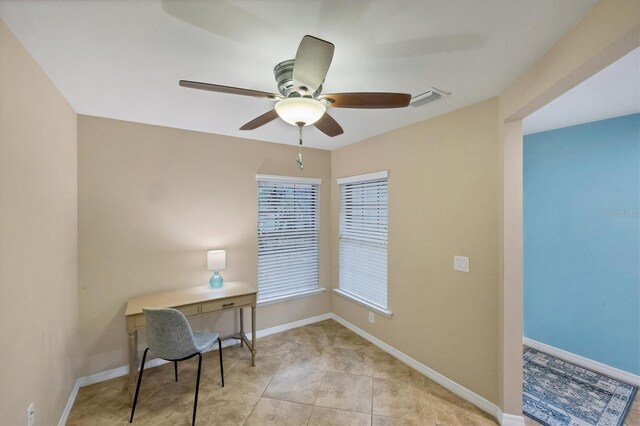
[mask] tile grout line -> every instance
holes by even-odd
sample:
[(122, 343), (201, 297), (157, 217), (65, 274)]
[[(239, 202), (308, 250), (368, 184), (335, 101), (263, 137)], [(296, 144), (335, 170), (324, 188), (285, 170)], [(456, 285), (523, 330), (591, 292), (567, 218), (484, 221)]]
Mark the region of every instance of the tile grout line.
[[(283, 368), (281, 363), (279, 365), (275, 373), (271, 378), (259, 398), (258, 403), (264, 398), (265, 398), (264, 395), (269, 386), (280, 371)], [(291, 401), (287, 401), (276, 398), (266, 398), (284, 402), (293, 402)], [(312, 411), (311, 411), (307, 420), (306, 424), (308, 425), (309, 422), (311, 417)], [(289, 349), (286, 355), (290, 355), (291, 351), (291, 349)], [(298, 343), (297, 339), (294, 343)], [(248, 419), (250, 417), (247, 417), (247, 421)], [(257, 402), (256, 405), (257, 407)]]
[(324, 382), (326, 374), (326, 371), (322, 371), (322, 377), (318, 390), (314, 399), (313, 405), (314, 407), (317, 405), (315, 405), (318, 398), (318, 395), (322, 386), (322, 385)]
[(375, 372), (375, 367), (372, 367), (371, 388), (371, 412), (370, 410), (371, 415), (370, 420), (370, 424), (373, 425), (373, 417), (374, 397), (374, 379), (373, 375)]
[[(427, 395), (427, 399), (430, 409), (431, 413), (431, 417), (433, 421), (434, 425), (438, 425), (438, 423), (435, 415), (435, 411), (433, 407), (432, 400), (430, 395), (431, 394)], [(423, 385), (424, 383), (424, 376), (423, 378)]]
[(259, 397), (258, 399), (252, 408), (252, 409), (249, 414), (246, 418), (244, 422), (243, 421), (243, 426), (245, 426), (247, 423), (250, 417), (253, 413), (255, 409), (260, 401), (261, 398)]

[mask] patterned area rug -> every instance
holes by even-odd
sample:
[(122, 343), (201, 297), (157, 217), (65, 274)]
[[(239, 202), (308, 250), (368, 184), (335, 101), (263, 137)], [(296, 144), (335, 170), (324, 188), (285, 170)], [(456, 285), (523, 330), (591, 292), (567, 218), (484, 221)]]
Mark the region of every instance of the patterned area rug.
[(556, 358), (525, 346), (523, 357), (524, 380), (523, 391), (523, 413), (542, 424), (549, 426), (621, 426), (635, 396), (637, 388)]

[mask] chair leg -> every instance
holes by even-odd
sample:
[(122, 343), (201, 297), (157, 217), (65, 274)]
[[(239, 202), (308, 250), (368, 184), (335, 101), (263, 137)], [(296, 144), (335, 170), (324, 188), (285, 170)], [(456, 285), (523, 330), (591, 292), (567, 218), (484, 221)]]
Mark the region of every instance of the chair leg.
[(198, 353), (199, 360), (198, 363), (197, 379), (196, 384), (195, 396), (193, 413), (192, 426), (195, 426), (195, 422), (197, 410), (198, 397), (199, 387), (201, 368), (202, 361), (202, 357), (200, 353)]
[(174, 361), (174, 365), (175, 379), (176, 383), (178, 380), (178, 376), (177, 361)]
[(129, 423), (132, 423), (135, 411), (139, 393), (142, 377), (144, 369), (147, 352), (148, 352), (149, 348), (146, 348), (143, 355), (141, 365), (140, 371), (138, 377), (136, 389), (133, 404)]
[(221, 374), (221, 382), (222, 386), (220, 387), (224, 387), (224, 380), (223, 361), (222, 348), (221, 339), (219, 338), (218, 337), (219, 354), (219, 358)]

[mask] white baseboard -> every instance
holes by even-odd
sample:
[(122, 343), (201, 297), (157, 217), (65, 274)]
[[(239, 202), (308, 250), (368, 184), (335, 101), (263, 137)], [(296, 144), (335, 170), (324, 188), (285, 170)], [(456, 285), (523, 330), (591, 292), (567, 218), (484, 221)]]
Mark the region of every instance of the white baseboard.
[(523, 426), (525, 425), (525, 421), (524, 416), (520, 416), (508, 414), (504, 414), (500, 409), (500, 418), (499, 416), (501, 426)]
[[(256, 337), (259, 338), (289, 330), (322, 321), (327, 320), (332, 318), (332, 313), (328, 313), (304, 319), (273, 327), (266, 329), (256, 331)], [(251, 341), (251, 335), (249, 334), (247, 336)]]
[[(475, 405), (479, 408), (495, 417), (502, 422), (508, 416), (510, 422), (512, 418), (522, 417), (520, 416), (503, 415), (499, 407), (491, 402), (473, 392), (423, 364), (400, 351), (375, 337), (340, 317), (335, 314), (331, 314), (332, 319), (354, 332), (404, 363), (418, 371), (462, 398)], [(500, 423), (507, 425), (524, 425), (524, 418), (521, 423)]]
[(610, 366), (581, 356), (528, 338), (524, 337), (523, 342), (525, 345), (540, 351), (577, 365), (587, 369), (635, 386), (640, 386), (640, 376), (615, 368)]
[(80, 380), (76, 380), (76, 381), (67, 402), (62, 414), (58, 423), (59, 426), (64, 426), (66, 423), (76, 398), (78, 391), (80, 387)]

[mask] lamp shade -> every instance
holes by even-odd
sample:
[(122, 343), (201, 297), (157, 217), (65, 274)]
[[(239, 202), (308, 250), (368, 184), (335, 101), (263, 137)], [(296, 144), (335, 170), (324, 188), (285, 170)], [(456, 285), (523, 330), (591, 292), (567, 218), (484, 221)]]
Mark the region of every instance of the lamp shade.
[(283, 99), (276, 103), (275, 108), (278, 115), (286, 122), (293, 125), (300, 125), (297, 123), (303, 123), (304, 126), (310, 125), (315, 123), (323, 116), (326, 111), (326, 106), (318, 100), (298, 97), (299, 98), (289, 98)]
[(226, 265), (226, 250), (212, 250), (207, 252), (207, 266), (208, 270), (219, 271), (225, 269)]

